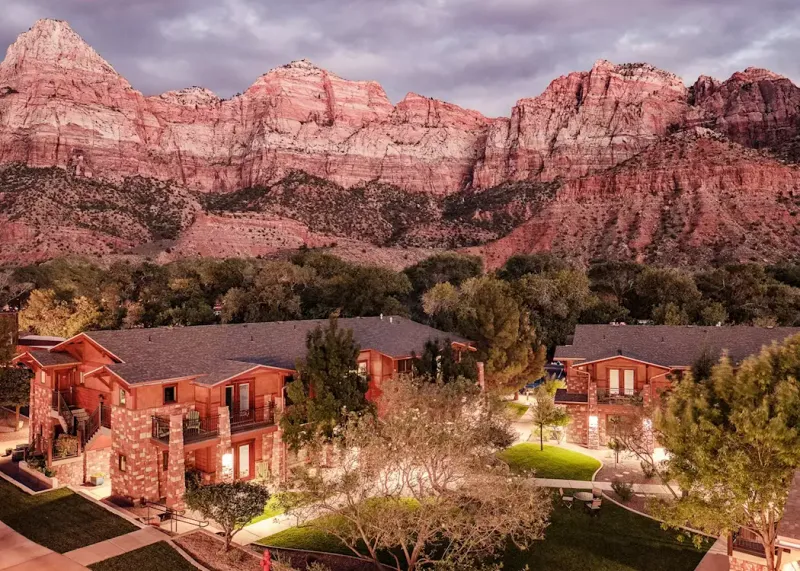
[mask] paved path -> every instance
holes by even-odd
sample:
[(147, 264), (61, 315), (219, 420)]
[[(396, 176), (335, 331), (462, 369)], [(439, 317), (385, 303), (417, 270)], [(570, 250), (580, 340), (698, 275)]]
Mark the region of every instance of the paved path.
[[(539, 486), (551, 488), (578, 489), (599, 489), (605, 491), (612, 491), (612, 484), (609, 482), (576, 481), (572, 480), (550, 479), (538, 478), (534, 480)], [(633, 491), (644, 494), (662, 495), (672, 495), (666, 486), (653, 484), (632, 484)]]
[(166, 539), (166, 535), (154, 528), (144, 528), (133, 532), (71, 551), (64, 554), (69, 559), (82, 565), (88, 565), (126, 553)]
[[(247, 526), (240, 531), (233, 539), (233, 543), (240, 545), (247, 545), (255, 542), (261, 539), (298, 525), (297, 518), (290, 516), (280, 515)], [(212, 531), (212, 526), (209, 526), (208, 530)]]
[(15, 531), (0, 521), (0, 570), (9, 571), (88, 571), (87, 567), (30, 540)]

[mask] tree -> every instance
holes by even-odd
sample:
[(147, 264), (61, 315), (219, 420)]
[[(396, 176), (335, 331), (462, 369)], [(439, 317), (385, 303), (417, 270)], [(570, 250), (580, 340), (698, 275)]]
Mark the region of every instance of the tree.
[(3, 319), (0, 315), (0, 406), (15, 408), (15, 430), (19, 429), (20, 407), (26, 405), (29, 401), (31, 370), (16, 367), (12, 365), (11, 360), (13, 359), (16, 347), (14, 341), (16, 334), (16, 319)]
[(298, 493), (288, 511), (310, 526), (336, 537), (358, 557), (377, 562), (380, 552), (394, 557), (394, 569), (412, 571), (433, 566), (472, 569), (513, 543), (524, 549), (543, 536), (551, 505), (548, 494), (525, 475), (512, 475), (506, 465), (496, 459), (496, 450), (514, 440), (508, 420), (494, 409), (499, 404), (487, 400), (473, 383), (442, 383), (404, 378), (386, 383), (383, 397), (387, 413), (381, 417), (352, 417), (344, 427), (338, 444), (340, 460), (332, 470), (316, 462), (299, 468), (291, 485)]
[(554, 394), (556, 385), (555, 381), (549, 380), (543, 384), (536, 388), (534, 396), (535, 404), (532, 408), (533, 423), (539, 427), (540, 435), (540, 450), (543, 450), (544, 431), (545, 427), (558, 426), (565, 426), (569, 419), (569, 415), (564, 408), (556, 406), (554, 400)]
[(670, 473), (685, 492), (678, 502), (658, 505), (660, 517), (676, 525), (686, 524), (717, 535), (745, 528), (753, 532), (764, 546), (769, 571), (780, 568), (775, 556), (777, 525), (781, 518), (789, 484), (793, 473), (800, 463), (800, 388), (797, 383), (800, 373), (800, 336), (796, 336), (779, 345), (775, 344), (745, 361), (736, 370), (728, 358), (723, 358), (707, 380), (697, 382), (689, 374), (676, 385), (666, 403), (665, 411), (656, 417), (661, 441), (669, 454), (668, 467)]
[(358, 371), (357, 360), (360, 350), (354, 340), (352, 330), (340, 329), (336, 317), (331, 317), (327, 327), (317, 327), (307, 335), (307, 354), (305, 359), (297, 363), (298, 376), (287, 386), (287, 393), (291, 402), (279, 421), (284, 432), (283, 439), (295, 451), (320, 436), (328, 442), (332, 439), (335, 431), (351, 413), (364, 414), (372, 411), (372, 406), (366, 398), (366, 393), (369, 387), (369, 379)]
[(477, 380), (477, 363), (469, 350), (461, 353), (459, 358), (454, 350), (450, 341), (446, 340), (442, 345), (437, 341), (429, 341), (425, 343), (423, 353), (418, 357), (413, 354), (413, 366), (414, 372), (417, 377), (436, 379), (446, 383), (461, 379)]
[(508, 281), (515, 281), (520, 279), (527, 275), (533, 274), (550, 273), (571, 269), (571, 265), (562, 258), (548, 252), (542, 252), (531, 254), (518, 254), (510, 257), (497, 274), (499, 278)]
[(483, 260), (479, 257), (449, 252), (429, 257), (403, 271), (411, 282), (411, 294), (410, 303), (412, 316), (416, 318), (423, 318), (426, 314), (420, 304), (423, 294), (438, 284), (446, 283), (456, 287), (460, 286), (465, 280), (483, 275)]
[(224, 534), (225, 543), (224, 550), (228, 552), (233, 537), (254, 518), (262, 514), (270, 496), (268, 490), (259, 484), (237, 481), (238, 482), (190, 486), (186, 491), (184, 498), (188, 507), (198, 511), (205, 517), (213, 520), (220, 526)]
[(680, 270), (669, 268), (656, 268), (648, 267), (637, 276), (635, 290), (639, 304), (635, 316), (645, 318), (652, 317), (661, 321), (690, 319), (701, 296), (691, 275)]
[(70, 301), (59, 299), (54, 290), (48, 289), (44, 290), (36, 289), (31, 292), (27, 305), (19, 314), (20, 327), (24, 329), (31, 329), (39, 334), (66, 337), (70, 337), (88, 329), (95, 325), (101, 317), (100, 310), (96, 303), (89, 298), (84, 296), (75, 298)]
[(459, 333), (474, 341), (477, 349), (476, 360), (485, 362), (486, 367), (486, 380), (492, 388), (507, 392), (515, 391), (531, 380), (542, 377), (544, 372), (545, 351), (537, 339), (527, 311), (519, 303), (513, 294), (512, 286), (506, 282), (490, 276), (468, 279), (460, 288), (453, 289), (446, 284), (439, 284), (424, 296), (424, 307), (432, 312), (431, 316), (436, 319), (444, 313), (450, 313)]

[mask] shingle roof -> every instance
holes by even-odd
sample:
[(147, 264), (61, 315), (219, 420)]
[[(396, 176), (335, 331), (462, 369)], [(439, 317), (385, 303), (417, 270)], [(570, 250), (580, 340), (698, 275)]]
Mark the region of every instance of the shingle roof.
[(716, 357), (726, 352), (735, 364), (776, 341), (780, 342), (791, 336), (800, 334), (800, 328), (786, 327), (767, 328), (763, 327), (739, 326), (706, 327), (688, 326), (578, 325), (571, 345), (558, 346), (555, 353), (555, 360), (569, 360), (593, 361), (620, 355), (668, 367), (690, 367), (705, 351)]
[(28, 352), (32, 357), (44, 367), (50, 366), (67, 365), (80, 363), (80, 361), (68, 353), (52, 352), (45, 349), (35, 349)]
[[(123, 361), (109, 366), (110, 370), (130, 383), (169, 379), (200, 375), (199, 382), (213, 384), (246, 371), (258, 365), (263, 365), (293, 370), (298, 360), (306, 357), (306, 338), (308, 333), (317, 327), (326, 324), (327, 320), (294, 321), (241, 324), (87, 332), (86, 335)], [(404, 318), (387, 316), (339, 319), (339, 327), (353, 330), (355, 342), (363, 349), (371, 349), (396, 358), (422, 352), (427, 341), (432, 340), (469, 343), (466, 339), (440, 331)]]
[(794, 473), (793, 479), (786, 502), (782, 519), (779, 523), (777, 530), (778, 537), (796, 541), (800, 540), (800, 469)]

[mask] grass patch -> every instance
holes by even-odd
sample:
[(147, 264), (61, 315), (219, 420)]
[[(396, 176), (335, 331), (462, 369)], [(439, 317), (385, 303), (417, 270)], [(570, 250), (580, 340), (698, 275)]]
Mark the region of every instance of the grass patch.
[(531, 443), (521, 443), (504, 450), (499, 454), (499, 458), (508, 464), (514, 472), (521, 472), (534, 470), (537, 478), (564, 479), (583, 481), (590, 481), (595, 471), (602, 465), (599, 461), (589, 456), (559, 447), (546, 445), (540, 450), (539, 445)]
[(700, 549), (695, 548), (691, 541), (679, 541), (675, 532), (662, 530), (658, 522), (635, 514), (608, 501), (604, 500), (599, 517), (591, 517), (583, 512), (580, 505), (576, 505), (570, 510), (559, 505), (554, 509), (544, 542), (525, 552), (509, 548), (503, 559), (504, 569), (523, 569), (527, 564), (532, 571), (548, 570), (575, 571), (587, 569), (594, 571), (693, 571), (710, 545), (709, 541)]
[(128, 571), (132, 570), (141, 571), (196, 571), (196, 567), (190, 563), (166, 542), (158, 542), (112, 558), (92, 564), (88, 567), (94, 571)]
[(0, 520), (29, 539), (59, 553), (63, 553), (131, 532), (140, 529), (126, 520), (117, 516), (66, 488), (36, 495), (28, 495), (4, 480), (0, 480)]
[[(633, 513), (610, 502), (604, 502), (599, 517), (590, 517), (577, 504), (570, 510), (557, 503), (551, 517), (551, 523), (545, 532), (545, 539), (524, 552), (510, 546), (501, 559), (504, 569), (515, 570), (528, 568), (532, 571), (583, 571), (587, 569), (594, 571), (693, 571), (710, 545), (708, 541), (701, 549), (697, 549), (689, 540), (679, 541), (675, 532), (662, 530), (658, 522)], [(352, 555), (337, 539), (314, 528), (305, 526), (292, 528), (261, 540), (257, 543), (274, 547), (318, 551)]]
[(514, 419), (518, 419), (522, 417), (529, 409), (528, 405), (523, 404), (516, 402), (510, 401), (506, 403), (506, 408), (510, 415)]
[(256, 523), (282, 514), (286, 511), (280, 504), (280, 499), (278, 495), (272, 495), (265, 506), (263, 513), (259, 516), (251, 520), (248, 525)]

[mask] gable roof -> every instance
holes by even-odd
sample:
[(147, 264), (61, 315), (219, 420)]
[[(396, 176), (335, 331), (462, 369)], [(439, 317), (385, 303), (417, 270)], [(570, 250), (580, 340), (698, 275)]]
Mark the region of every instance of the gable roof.
[(81, 361), (75, 358), (71, 354), (64, 352), (51, 352), (46, 349), (32, 349), (18, 356), (17, 359), (27, 354), (36, 361), (40, 366), (45, 367), (77, 364)]
[[(199, 375), (198, 382), (211, 385), (248, 371), (258, 366), (294, 370), (296, 362), (306, 356), (306, 338), (308, 333), (319, 326), (326, 326), (328, 319), (258, 323), (88, 332), (83, 334), (116, 356), (123, 362), (107, 365), (108, 369), (129, 383), (137, 383)], [(468, 344), (468, 340), (401, 317), (384, 317), (338, 319), (340, 329), (352, 329), (355, 342), (364, 350), (371, 349), (395, 358), (405, 357), (422, 352), (427, 341), (452, 342)]]
[(554, 359), (559, 360), (573, 360), (587, 362), (622, 356), (666, 367), (689, 367), (705, 352), (717, 357), (726, 352), (735, 364), (758, 352), (764, 347), (800, 333), (800, 328), (784, 327), (720, 326), (722, 327), (634, 325), (577, 325), (571, 344), (557, 347)]

